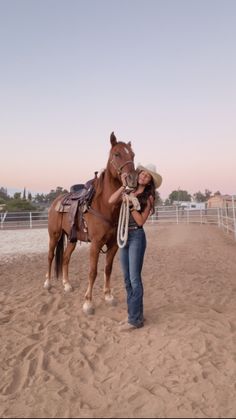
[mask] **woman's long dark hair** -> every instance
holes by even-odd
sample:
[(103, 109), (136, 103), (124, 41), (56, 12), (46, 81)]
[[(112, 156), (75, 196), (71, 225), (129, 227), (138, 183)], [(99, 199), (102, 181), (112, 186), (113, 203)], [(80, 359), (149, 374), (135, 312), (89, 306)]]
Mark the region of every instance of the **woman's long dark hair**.
[[(151, 209), (151, 214), (155, 213), (154, 212), (154, 208), (155, 198), (156, 197), (155, 192), (155, 185), (152, 177), (151, 180), (146, 186), (144, 190), (141, 194), (137, 195), (137, 197), (140, 203), (141, 208), (141, 212), (145, 209), (147, 205), (147, 201), (150, 195), (153, 197), (153, 205)], [(138, 174), (139, 176), (139, 173), (142, 171), (139, 171)]]

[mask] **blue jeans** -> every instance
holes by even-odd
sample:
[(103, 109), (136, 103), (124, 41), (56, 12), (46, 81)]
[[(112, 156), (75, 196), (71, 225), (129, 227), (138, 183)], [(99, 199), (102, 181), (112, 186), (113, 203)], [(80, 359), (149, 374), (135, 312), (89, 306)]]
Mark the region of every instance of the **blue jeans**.
[(133, 325), (140, 328), (143, 324), (143, 287), (141, 275), (144, 257), (146, 246), (146, 239), (145, 232), (142, 228), (135, 230), (130, 230), (128, 235), (128, 239), (126, 245), (120, 249), (120, 260), (124, 278), (127, 295), (128, 315), (128, 322)]

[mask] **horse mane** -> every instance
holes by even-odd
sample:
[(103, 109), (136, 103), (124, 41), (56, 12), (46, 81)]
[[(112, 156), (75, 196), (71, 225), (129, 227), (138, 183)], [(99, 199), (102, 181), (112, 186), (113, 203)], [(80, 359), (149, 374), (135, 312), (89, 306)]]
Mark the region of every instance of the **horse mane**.
[(96, 194), (96, 198), (97, 198), (101, 195), (103, 188), (104, 183), (105, 169), (103, 169), (103, 170), (100, 174), (98, 178), (96, 180), (95, 186)]

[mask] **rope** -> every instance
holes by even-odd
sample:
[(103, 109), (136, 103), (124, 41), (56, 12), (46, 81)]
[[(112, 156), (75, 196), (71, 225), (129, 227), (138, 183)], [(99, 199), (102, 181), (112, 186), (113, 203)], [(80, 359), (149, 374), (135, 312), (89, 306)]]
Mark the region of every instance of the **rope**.
[(120, 210), (118, 225), (117, 234), (117, 243), (119, 247), (119, 248), (123, 248), (126, 244), (128, 236), (129, 213), (129, 197), (126, 193), (124, 196), (125, 198), (122, 203)]
[(130, 194), (126, 193), (125, 192), (123, 201), (120, 210), (118, 226), (117, 233), (117, 243), (120, 248), (124, 247), (126, 244), (128, 236), (129, 215), (130, 213), (130, 203), (132, 203), (134, 209), (138, 210), (139, 212), (140, 208), (140, 204), (137, 198), (132, 193)]

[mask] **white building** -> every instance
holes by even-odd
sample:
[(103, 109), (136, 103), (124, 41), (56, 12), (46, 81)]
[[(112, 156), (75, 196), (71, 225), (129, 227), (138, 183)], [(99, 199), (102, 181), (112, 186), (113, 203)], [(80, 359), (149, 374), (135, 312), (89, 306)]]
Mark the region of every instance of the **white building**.
[(202, 210), (206, 209), (207, 205), (207, 203), (205, 202), (186, 201), (185, 201), (180, 201), (179, 204), (180, 208), (182, 208), (186, 210)]

